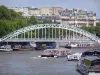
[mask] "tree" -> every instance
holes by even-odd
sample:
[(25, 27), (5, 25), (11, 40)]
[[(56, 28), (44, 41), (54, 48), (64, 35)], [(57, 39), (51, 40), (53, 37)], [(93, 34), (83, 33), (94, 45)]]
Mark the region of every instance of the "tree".
[(96, 26), (99, 27), (100, 27), (100, 23), (97, 23)]
[(42, 22), (45, 24), (46, 23), (50, 23), (48, 24), (52, 23), (52, 20), (51, 19), (46, 19)]
[(0, 19), (5, 19), (10, 20), (11, 18), (11, 14), (10, 10), (6, 7), (2, 5), (1, 7), (0, 5)]
[(38, 20), (33, 16), (31, 16), (28, 21), (29, 23), (30, 24), (34, 24), (32, 25), (37, 24), (38, 24)]
[(95, 34), (100, 37), (100, 23), (97, 23), (95, 27), (82, 27), (82, 29), (86, 30), (92, 33), (93, 34)]
[(27, 20), (27, 19), (23, 17), (20, 13), (18, 13), (11, 9), (8, 9), (8, 8), (4, 6), (0, 6), (0, 37), (1, 37), (10, 33), (11, 32), (12, 32), (20, 28), (24, 27), (28, 25)]

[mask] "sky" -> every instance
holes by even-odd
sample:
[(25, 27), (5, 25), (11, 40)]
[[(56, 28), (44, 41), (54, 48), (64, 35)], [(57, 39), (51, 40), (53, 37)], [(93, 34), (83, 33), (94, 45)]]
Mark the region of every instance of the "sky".
[(4, 5), (8, 7), (25, 7), (29, 6), (41, 8), (39, 7), (47, 7), (54, 6), (66, 8), (70, 9), (75, 8), (86, 9), (88, 11), (92, 11), (96, 13), (97, 14), (97, 18), (100, 19), (100, 0), (0, 0), (0, 5)]

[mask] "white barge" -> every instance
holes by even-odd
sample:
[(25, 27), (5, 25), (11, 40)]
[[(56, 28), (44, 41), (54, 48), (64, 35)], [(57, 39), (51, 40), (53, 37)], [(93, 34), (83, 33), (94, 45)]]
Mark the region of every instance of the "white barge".
[(0, 51), (4, 52), (13, 51), (13, 50), (10, 45), (5, 45), (0, 47)]

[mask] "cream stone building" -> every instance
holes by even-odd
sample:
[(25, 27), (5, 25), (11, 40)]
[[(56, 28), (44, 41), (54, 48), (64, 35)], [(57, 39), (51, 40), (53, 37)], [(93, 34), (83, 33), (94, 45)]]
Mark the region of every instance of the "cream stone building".
[[(21, 12), (24, 17), (37, 16), (39, 19), (40, 20), (44, 18), (44, 17), (48, 17), (50, 19), (55, 19), (56, 20), (55, 16), (58, 16), (59, 18), (59, 22), (62, 24), (67, 24), (78, 27), (87, 26), (87, 27), (92, 26), (96, 26), (96, 13), (95, 13), (92, 11), (88, 11), (81, 9), (73, 9), (75, 8), (71, 9), (64, 9), (61, 7), (43, 7), (39, 8), (25, 7), (17, 7), (13, 8), (9, 8), (15, 10), (17, 12)], [(38, 15), (39, 16), (40, 16), (39, 18)]]
[(17, 12), (21, 12), (24, 17), (26, 14), (26, 16), (30, 14), (29, 13), (28, 7), (15, 7), (13, 8), (14, 7), (8, 9), (12, 9)]
[(32, 15), (36, 16), (40, 16), (40, 10), (37, 8), (29, 8), (28, 11), (29, 9), (29, 14)]
[(59, 11), (64, 9), (61, 7), (43, 7), (41, 8), (40, 9), (40, 14), (43, 15), (59, 15)]
[(78, 27), (87, 26), (87, 27), (92, 26), (96, 26), (96, 13), (95, 13), (91, 11), (90, 12), (85, 10), (79, 9), (73, 9), (69, 10), (71, 9), (65, 9), (67, 10), (63, 10), (59, 12), (62, 22), (60, 23), (64, 24), (67, 24)]

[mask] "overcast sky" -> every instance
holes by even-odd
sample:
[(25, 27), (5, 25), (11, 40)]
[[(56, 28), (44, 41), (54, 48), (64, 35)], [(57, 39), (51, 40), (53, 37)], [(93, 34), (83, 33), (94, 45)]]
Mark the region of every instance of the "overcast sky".
[(97, 16), (97, 18), (100, 18), (100, 0), (0, 0), (0, 5), (5, 5), (9, 7), (25, 7), (29, 6), (36, 7), (42, 7), (51, 6), (55, 6), (62, 7), (70, 9), (72, 8), (76, 8), (87, 9), (85, 10), (96, 12)]

